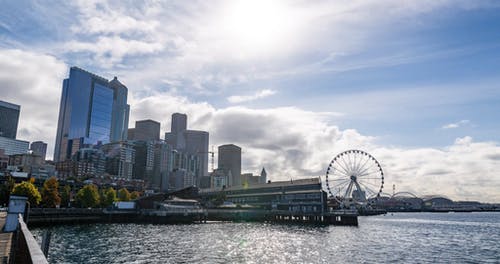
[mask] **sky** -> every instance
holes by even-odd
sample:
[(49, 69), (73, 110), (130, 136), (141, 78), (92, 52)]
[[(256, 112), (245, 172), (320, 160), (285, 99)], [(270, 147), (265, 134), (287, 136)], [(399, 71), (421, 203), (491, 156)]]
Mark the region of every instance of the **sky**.
[(109, 79), (116, 77), (129, 88), (130, 128), (136, 120), (153, 119), (161, 122), (162, 133), (169, 131), (171, 114), (177, 112), (188, 113), (188, 128), (210, 131), (210, 146), (232, 143), (242, 147), (242, 171), (258, 174), (264, 166), (271, 181), (324, 176), (329, 163), (338, 154), (349, 149), (361, 149), (373, 155), (380, 163), (385, 173), (384, 192), (407, 191), (420, 195), (443, 195), (456, 200), (479, 200), (485, 202), (500, 202), (500, 15), (500, 1), (439, 0), (261, 1), (18, 1), (0, 0), (0, 100), (22, 105), (17, 139), (48, 142), (49, 158), (53, 153), (62, 83), (71, 66), (77, 66)]

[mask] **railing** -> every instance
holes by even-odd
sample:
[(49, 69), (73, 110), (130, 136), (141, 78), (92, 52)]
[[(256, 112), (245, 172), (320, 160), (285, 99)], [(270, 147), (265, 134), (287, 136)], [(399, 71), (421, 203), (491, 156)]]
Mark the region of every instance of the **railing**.
[(48, 264), (48, 262), (40, 247), (35, 239), (29, 230), (24, 222), (21, 213), (18, 217), (19, 225), (17, 235), (17, 244), (15, 258), (15, 263), (33, 263)]

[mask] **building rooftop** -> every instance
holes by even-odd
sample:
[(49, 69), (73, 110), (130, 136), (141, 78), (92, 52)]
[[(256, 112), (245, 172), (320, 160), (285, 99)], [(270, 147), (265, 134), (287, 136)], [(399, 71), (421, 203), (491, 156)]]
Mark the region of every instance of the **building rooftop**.
[(13, 109), (16, 110), (20, 110), (20, 105), (18, 105), (11, 103), (3, 101), (0, 100), (0, 106)]
[(72, 70), (77, 70), (88, 74), (95, 78), (107, 83), (109, 81), (106, 78), (102, 77), (88, 71), (83, 69), (76, 66), (73, 66), (69, 69)]

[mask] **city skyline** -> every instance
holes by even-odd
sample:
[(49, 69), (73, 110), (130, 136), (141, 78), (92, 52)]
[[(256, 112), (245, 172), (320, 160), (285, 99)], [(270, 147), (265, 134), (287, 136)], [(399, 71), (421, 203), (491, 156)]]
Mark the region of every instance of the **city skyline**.
[(499, 4), (492, 1), (471, 2), (463, 1), (366, 2), (322, 2), (308, 3), (277, 1), (271, 2), (216, 1), (212, 3), (142, 3), (131, 6), (109, 2), (90, 2), (50, 4), (33, 2), (8, 2), (0, 13), (0, 59), (2, 100), (21, 106), (17, 139), (48, 142), (47, 156), (51, 157), (53, 153), (62, 80), (67, 77), (70, 66), (78, 66), (102, 76), (117, 76), (128, 87), (130, 108), (129, 129), (138, 120), (152, 119), (161, 123), (161, 135), (169, 130), (171, 113), (185, 113), (189, 116), (188, 127), (210, 132), (210, 145), (236, 144), (243, 149), (242, 172), (259, 173), (264, 166), (273, 181), (308, 176), (323, 176), (330, 160), (343, 150), (360, 148), (369, 152), (380, 161), (386, 174), (386, 193), (393, 183), (398, 190), (410, 191), (422, 195), (439, 193), (458, 200), (500, 201), (500, 132), (500, 126), (494, 114), (500, 110), (500, 92), (497, 75), (500, 33)]

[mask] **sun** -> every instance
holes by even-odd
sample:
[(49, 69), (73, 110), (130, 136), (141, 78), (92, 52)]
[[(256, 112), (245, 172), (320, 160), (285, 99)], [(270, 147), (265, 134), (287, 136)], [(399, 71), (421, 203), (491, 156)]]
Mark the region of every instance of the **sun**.
[(277, 0), (269, 1), (260, 0), (246, 1), (241, 0), (239, 1), (230, 1), (224, 10), (223, 17), (223, 25), (221, 28), (226, 38), (243, 51), (250, 53), (260, 53), (274, 50), (280, 45), (285, 43), (291, 34), (293, 27), (293, 19), (291, 9), (283, 2)]

